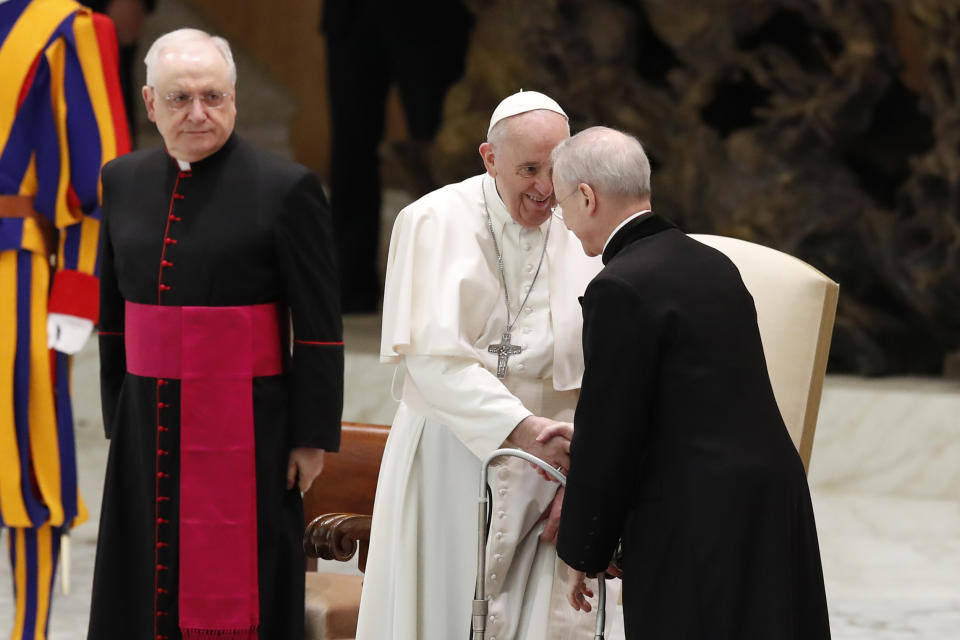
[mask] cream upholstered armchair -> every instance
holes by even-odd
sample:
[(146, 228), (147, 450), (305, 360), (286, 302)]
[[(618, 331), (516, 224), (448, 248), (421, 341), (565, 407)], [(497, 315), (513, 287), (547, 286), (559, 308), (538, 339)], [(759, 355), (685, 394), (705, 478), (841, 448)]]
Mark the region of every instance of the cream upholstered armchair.
[(807, 469), (809, 465), (838, 298), (838, 284), (811, 266), (789, 255), (764, 246), (732, 238), (712, 235), (691, 234), (691, 237), (724, 253), (738, 268), (745, 284), (754, 299), (760, 332), (772, 387), (784, 421)]

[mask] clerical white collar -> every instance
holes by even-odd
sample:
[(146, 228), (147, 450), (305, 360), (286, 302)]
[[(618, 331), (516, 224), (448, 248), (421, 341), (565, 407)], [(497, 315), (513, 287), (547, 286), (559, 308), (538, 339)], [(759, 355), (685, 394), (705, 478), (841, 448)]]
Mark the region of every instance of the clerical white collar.
[(191, 169), (191, 164), (188, 162), (183, 161), (178, 159), (175, 159), (178, 164), (180, 170), (183, 171), (190, 171)]
[[(482, 187), (487, 208), (488, 208), (495, 228), (501, 229), (507, 224), (521, 225), (513, 217), (508, 210), (497, 190), (495, 180), (488, 172), (483, 175)], [(539, 227), (542, 233), (546, 233), (553, 217), (552, 213)]]
[(648, 209), (633, 214), (622, 221), (613, 231), (608, 237), (601, 252), (601, 256), (605, 251), (607, 246), (616, 234), (620, 230), (630, 222), (638, 218), (646, 215), (652, 213), (652, 210)]

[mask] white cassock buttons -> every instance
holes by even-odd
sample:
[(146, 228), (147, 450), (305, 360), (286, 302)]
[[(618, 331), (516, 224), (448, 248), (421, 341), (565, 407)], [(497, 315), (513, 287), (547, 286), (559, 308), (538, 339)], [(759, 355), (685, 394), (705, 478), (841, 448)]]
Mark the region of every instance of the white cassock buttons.
[(521, 363), (522, 364), (518, 364), (517, 368), (519, 371), (523, 371), (526, 369), (525, 365)]
[(525, 268), (525, 269), (528, 273), (532, 272), (534, 267), (533, 266), (532, 264), (527, 264)]

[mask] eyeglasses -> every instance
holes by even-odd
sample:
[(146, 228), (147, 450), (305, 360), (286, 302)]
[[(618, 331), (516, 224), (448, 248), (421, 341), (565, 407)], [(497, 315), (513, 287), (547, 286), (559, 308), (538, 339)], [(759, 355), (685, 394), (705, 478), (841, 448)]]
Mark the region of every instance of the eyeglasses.
[(555, 206), (551, 208), (551, 213), (557, 218), (563, 222), (563, 212), (561, 204), (564, 200), (568, 199), (579, 191), (579, 187), (565, 197), (557, 200)]
[(167, 106), (171, 111), (178, 111), (188, 107), (192, 107), (194, 100), (199, 99), (201, 103), (205, 108), (214, 109), (222, 108), (231, 93), (213, 90), (202, 92), (199, 96), (185, 92), (171, 92), (163, 96)]

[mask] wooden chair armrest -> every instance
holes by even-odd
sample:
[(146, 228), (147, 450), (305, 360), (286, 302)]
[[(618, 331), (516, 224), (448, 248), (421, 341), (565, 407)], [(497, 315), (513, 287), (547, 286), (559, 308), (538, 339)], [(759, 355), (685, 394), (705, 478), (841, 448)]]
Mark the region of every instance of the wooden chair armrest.
[(368, 515), (341, 513), (332, 513), (319, 516), (307, 525), (303, 540), (304, 553), (309, 557), (328, 560), (349, 561), (360, 550), (359, 567), (362, 572), (365, 568), (367, 551), (369, 543), (372, 517)]

